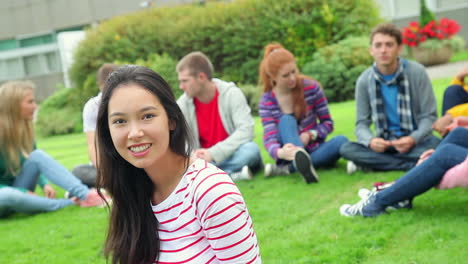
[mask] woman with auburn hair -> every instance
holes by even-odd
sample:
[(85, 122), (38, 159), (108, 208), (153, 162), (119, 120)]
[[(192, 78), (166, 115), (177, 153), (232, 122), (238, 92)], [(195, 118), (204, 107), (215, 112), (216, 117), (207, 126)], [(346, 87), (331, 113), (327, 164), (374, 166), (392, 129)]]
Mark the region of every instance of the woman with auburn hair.
[(205, 160), (191, 158), (190, 154), (192, 149), (188, 126), (169, 86), (163, 78), (148, 68), (132, 65), (127, 65), (119, 68), (110, 75), (103, 93), (98, 115), (97, 130), (97, 142), (99, 146), (98, 186), (106, 189), (111, 196), (113, 202), (104, 254), (114, 264), (178, 263), (261, 263), (258, 244), (252, 221), (241, 193), (226, 173)]
[(327, 135), (333, 131), (333, 122), (329, 112), (327, 100), (318, 82), (311, 78), (300, 74), (296, 64), (294, 55), (280, 44), (272, 43), (265, 46), (263, 59), (260, 65), (259, 72), (260, 83), (263, 87), (264, 93), (260, 100), (259, 110), (264, 130), (263, 140), (265, 148), (276, 161), (276, 164), (265, 164), (265, 177), (290, 173), (295, 171), (299, 171), (307, 183), (318, 182), (319, 177), (314, 168), (334, 165), (340, 157), (339, 150), (341, 145), (348, 141), (345, 136), (337, 136), (326, 142)]
[[(57, 210), (69, 205), (76, 204), (83, 207), (96, 206), (102, 206), (104, 202), (95, 190), (90, 190), (84, 185), (66, 169), (44, 152), (36, 148), (32, 121), (37, 107), (34, 96), (34, 84), (29, 81), (9, 81), (0, 86), (0, 210), (0, 217), (4, 217), (14, 212), (27, 213), (32, 213)], [(75, 198), (69, 199), (54, 199), (57, 192), (48, 184), (48, 180), (68, 191)], [(46, 197), (41, 197), (33, 194), (37, 183), (41, 186)]]

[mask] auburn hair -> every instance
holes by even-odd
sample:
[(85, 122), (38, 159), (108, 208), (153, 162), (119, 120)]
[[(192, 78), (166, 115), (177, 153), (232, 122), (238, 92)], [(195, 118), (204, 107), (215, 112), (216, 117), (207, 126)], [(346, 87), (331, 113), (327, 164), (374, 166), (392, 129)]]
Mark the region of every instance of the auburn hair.
[[(275, 84), (273, 79), (279, 74), (279, 70), (286, 64), (296, 61), (294, 55), (288, 50), (278, 43), (270, 43), (264, 47), (264, 54), (259, 69), (259, 85), (263, 87), (263, 92), (270, 92), (276, 84)], [(294, 116), (298, 119), (302, 118), (306, 112), (306, 105), (304, 97), (304, 79), (309, 78), (299, 73), (298, 72), (296, 87), (292, 91)]]

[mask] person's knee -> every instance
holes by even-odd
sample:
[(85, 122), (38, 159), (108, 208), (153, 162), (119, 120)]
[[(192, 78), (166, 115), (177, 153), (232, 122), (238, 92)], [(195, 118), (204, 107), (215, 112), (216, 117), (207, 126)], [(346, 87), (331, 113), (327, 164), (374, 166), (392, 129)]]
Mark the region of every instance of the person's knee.
[(438, 148), (436, 150), (433, 154), (433, 155), (444, 156), (452, 152), (450, 151), (453, 150), (457, 145), (451, 143), (447, 143), (443, 145), (442, 145)]
[(444, 99), (446, 98), (450, 98), (457, 97), (460, 92), (463, 91), (463, 87), (459, 85), (451, 85), (446, 88), (444, 92)]
[(256, 158), (260, 157), (260, 150), (257, 144), (253, 142), (247, 142), (241, 146), (242, 150), (242, 155), (244, 155), (253, 159)]
[(457, 127), (451, 131), (448, 135), (448, 136), (459, 137), (466, 137), (468, 134), (468, 129), (463, 127)]
[(348, 141), (347, 137), (340, 135), (339, 136), (335, 136), (334, 138), (340, 147), (349, 142), (349, 139)]
[(47, 153), (40, 149), (36, 149), (32, 151), (29, 156), (29, 159), (34, 161), (43, 159), (44, 157), (48, 157)]
[(290, 114), (285, 114), (281, 116), (279, 120), (281, 121), (279, 122), (286, 121), (292, 121), (296, 122), (296, 120), (294, 116)]
[(351, 154), (355, 149), (355, 143), (353, 142), (347, 142), (343, 144), (342, 144), (339, 150), (340, 155), (346, 158), (350, 156), (350, 152)]

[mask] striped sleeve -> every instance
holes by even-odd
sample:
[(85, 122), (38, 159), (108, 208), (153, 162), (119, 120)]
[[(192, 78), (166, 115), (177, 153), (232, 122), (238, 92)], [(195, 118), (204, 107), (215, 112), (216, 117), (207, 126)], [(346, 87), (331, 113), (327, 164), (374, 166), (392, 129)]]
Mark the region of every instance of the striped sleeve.
[(196, 212), (197, 218), (201, 225), (206, 237), (218, 260), (222, 263), (261, 263), (257, 239), (253, 227), (253, 223), (248, 212), (246, 205), (239, 190), (226, 173), (213, 173), (213, 170), (205, 170), (199, 173), (211, 173), (211, 174), (204, 177), (196, 177), (203, 180), (196, 183), (196, 190), (193, 202), (197, 208)]
[(316, 118), (320, 121), (313, 129), (317, 130), (318, 134), (318, 138), (323, 140), (332, 132), (334, 128), (332, 119), (329, 111), (327, 98), (318, 84), (319, 83), (314, 82), (314, 83), (305, 87), (305, 99), (307, 103), (307, 107), (308, 115), (314, 119), (314, 123)]
[(278, 149), (282, 147), (278, 139), (278, 127), (276, 119), (274, 113), (280, 111), (279, 107), (272, 101), (270, 96), (266, 92), (260, 100), (259, 105), (259, 113), (263, 127), (264, 132), (263, 133), (263, 140), (264, 146), (270, 155), (272, 157), (276, 160), (278, 160), (277, 153)]

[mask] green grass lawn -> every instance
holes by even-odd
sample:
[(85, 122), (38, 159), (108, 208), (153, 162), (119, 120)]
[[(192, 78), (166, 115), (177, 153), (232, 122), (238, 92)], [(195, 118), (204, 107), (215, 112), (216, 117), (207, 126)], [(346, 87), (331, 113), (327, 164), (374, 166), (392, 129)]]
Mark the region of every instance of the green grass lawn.
[[(260, 173), (251, 181), (237, 183), (247, 203), (254, 222), (264, 263), (462, 263), (468, 263), (468, 189), (432, 190), (414, 200), (414, 210), (404, 210), (375, 218), (347, 218), (340, 216), (338, 210), (341, 204), (358, 202), (357, 190), (362, 187), (370, 187), (373, 182), (393, 180), (401, 176), (404, 172), (371, 173), (358, 172), (350, 176), (345, 173), (345, 161), (341, 160), (335, 169), (318, 171), (320, 178), (320, 184), (306, 185), (299, 174), (267, 179)], [(0, 263), (50, 264), (61, 263), (106, 263), (100, 254), (106, 229), (106, 209), (88, 208), (84, 209), (72, 206), (59, 211), (29, 216), (18, 214), (0, 221), (0, 232), (2, 236), (0, 248)], [(87, 162), (86, 140), (83, 133), (39, 139), (37, 144), (68, 168)], [(334, 135), (343, 134), (354, 140), (353, 132), (355, 116), (354, 101), (329, 105), (336, 125)], [(440, 106), (442, 93), (451, 78), (433, 81)], [(256, 141), (261, 147), (262, 126), (256, 117)], [(273, 162), (263, 148), (262, 154), (265, 162)]]
[(468, 61), (468, 50), (466, 50), (456, 53), (451, 57), (450, 62), (451, 62)]

